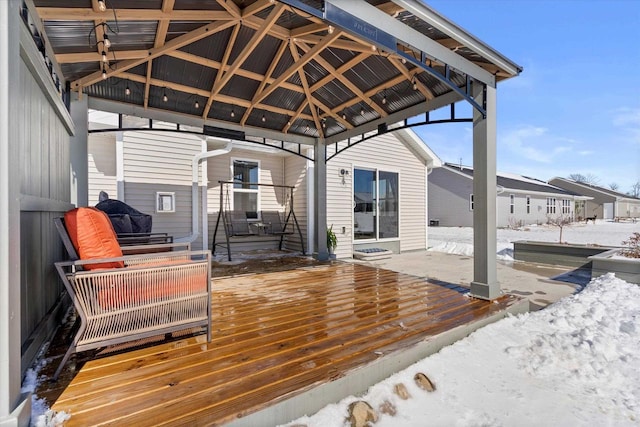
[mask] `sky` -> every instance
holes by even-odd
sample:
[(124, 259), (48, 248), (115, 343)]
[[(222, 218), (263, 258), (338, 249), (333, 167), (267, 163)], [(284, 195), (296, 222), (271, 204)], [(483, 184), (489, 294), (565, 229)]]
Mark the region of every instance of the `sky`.
[[(515, 173), (547, 181), (556, 176), (566, 177), (576, 173), (595, 176), (604, 188), (615, 182), (623, 193), (630, 191), (633, 184), (640, 181), (640, 42), (640, 0), (428, 0), (428, 5), (523, 68), (519, 76), (497, 84), (497, 166), (499, 171)], [(413, 128), (442, 161), (472, 165), (472, 129), (469, 123), (424, 126)], [(472, 111), (460, 102), (455, 110), (468, 116)]]

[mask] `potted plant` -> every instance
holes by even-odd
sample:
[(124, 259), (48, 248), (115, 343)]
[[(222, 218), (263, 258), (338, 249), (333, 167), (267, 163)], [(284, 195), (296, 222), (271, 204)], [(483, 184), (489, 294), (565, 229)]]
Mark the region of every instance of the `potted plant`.
[(335, 233), (334, 233), (332, 229), (333, 225), (331, 225), (331, 227), (327, 229), (327, 246), (329, 253), (329, 254), (333, 255), (335, 250), (337, 246), (337, 237)]

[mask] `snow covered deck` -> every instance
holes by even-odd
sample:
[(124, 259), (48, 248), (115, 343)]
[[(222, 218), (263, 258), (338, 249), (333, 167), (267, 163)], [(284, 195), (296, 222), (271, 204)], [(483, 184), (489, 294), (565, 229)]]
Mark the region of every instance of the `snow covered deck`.
[(351, 394), (363, 392), (368, 386), (455, 341), (478, 327), (505, 316), (507, 312), (524, 312), (529, 303), (512, 296), (504, 296), (492, 302), (471, 298), (456, 289), (413, 276), (356, 264), (335, 263), (286, 271), (213, 279), (213, 340), (208, 345), (204, 335), (186, 338), (95, 359), (84, 364), (52, 405), (52, 410), (69, 412), (72, 416), (65, 425), (218, 425), (230, 422), (237, 425), (272, 425), (290, 420)]

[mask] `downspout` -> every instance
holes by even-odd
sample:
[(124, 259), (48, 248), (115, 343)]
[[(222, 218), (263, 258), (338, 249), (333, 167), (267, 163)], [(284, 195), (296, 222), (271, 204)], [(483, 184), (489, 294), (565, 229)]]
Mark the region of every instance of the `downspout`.
[[(192, 161), (192, 234), (175, 240), (176, 242), (183, 243), (192, 243), (199, 237), (198, 216), (198, 190), (199, 184), (198, 175), (200, 163), (204, 160), (213, 157), (229, 153), (232, 148), (232, 141), (229, 141), (224, 148), (202, 153), (195, 155)], [(207, 189), (203, 186), (202, 193), (202, 205), (203, 225), (206, 220), (207, 212), (207, 207), (204, 202)], [(203, 235), (203, 251), (208, 247), (208, 235)]]

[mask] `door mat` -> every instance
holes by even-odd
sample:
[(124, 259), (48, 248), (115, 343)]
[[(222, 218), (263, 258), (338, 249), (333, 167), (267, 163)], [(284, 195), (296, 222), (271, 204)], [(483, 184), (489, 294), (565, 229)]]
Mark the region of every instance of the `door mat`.
[(354, 250), (353, 255), (354, 258), (367, 261), (370, 260), (378, 260), (391, 258), (393, 252), (389, 250), (380, 248), (368, 248), (364, 249), (360, 249)]

